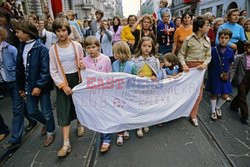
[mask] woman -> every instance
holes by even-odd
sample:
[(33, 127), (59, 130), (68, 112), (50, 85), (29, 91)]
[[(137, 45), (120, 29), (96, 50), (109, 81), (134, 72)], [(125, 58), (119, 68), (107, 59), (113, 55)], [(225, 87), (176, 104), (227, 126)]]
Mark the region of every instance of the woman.
[(207, 35), (210, 39), (211, 45), (212, 47), (215, 46), (215, 40), (216, 36), (219, 26), (221, 26), (223, 23), (223, 19), (221, 18), (217, 19), (216, 19), (213, 25), (209, 30), (208, 34)]
[(113, 19), (113, 25), (110, 27), (110, 31), (114, 32), (113, 33), (113, 43), (119, 42), (121, 39), (121, 35), (123, 27), (122, 25), (121, 27), (121, 22), (119, 17), (115, 16)]
[[(76, 119), (76, 115), (74, 105), (72, 99), (72, 91), (73, 87), (80, 83), (81, 80), (79, 66), (80, 68), (80, 62), (83, 58), (83, 50), (81, 45), (77, 42), (73, 41), (69, 39), (69, 35), (71, 32), (71, 28), (67, 20), (62, 18), (57, 18), (53, 24), (53, 29), (56, 34), (58, 38), (58, 42), (50, 48), (50, 72), (51, 76), (55, 83), (57, 87), (57, 92), (56, 90), (57, 98), (57, 114), (58, 124), (62, 127), (63, 139), (63, 145), (59, 151), (58, 150), (57, 156), (62, 157), (66, 156), (67, 154), (71, 152), (71, 147), (69, 137), (71, 120), (72, 121)], [(78, 136), (83, 136), (84, 132), (84, 128), (78, 122), (78, 126), (77, 130)]]
[(178, 17), (174, 19), (174, 23), (176, 28), (179, 28), (181, 25), (181, 17)]
[(219, 27), (218, 32), (216, 38), (216, 44), (219, 44), (218, 34), (221, 30), (226, 29), (230, 29), (233, 33), (232, 37), (228, 43), (228, 47), (229, 45), (236, 53), (236, 50), (238, 54), (242, 54), (244, 51), (244, 44), (243, 44), (246, 40), (246, 38), (243, 27), (236, 23), (239, 21), (239, 13), (240, 15), (239, 9), (235, 8), (234, 9), (230, 9), (227, 14), (227, 22), (223, 24)]
[(175, 32), (174, 37), (174, 42), (173, 46), (172, 53), (177, 55), (181, 47), (183, 42), (187, 36), (191, 35), (193, 33), (192, 28), (192, 17), (193, 17), (191, 13), (187, 12), (186, 12), (182, 15), (181, 22), (182, 20), (182, 25), (178, 28), (177, 29)]
[(101, 53), (108, 56), (113, 64), (114, 60), (115, 61), (114, 57), (113, 56), (112, 50), (113, 32), (109, 30), (109, 24), (107, 20), (102, 20), (101, 24), (100, 25), (100, 30), (95, 34), (97, 35), (95, 35), (97, 39), (98, 39), (101, 44)]

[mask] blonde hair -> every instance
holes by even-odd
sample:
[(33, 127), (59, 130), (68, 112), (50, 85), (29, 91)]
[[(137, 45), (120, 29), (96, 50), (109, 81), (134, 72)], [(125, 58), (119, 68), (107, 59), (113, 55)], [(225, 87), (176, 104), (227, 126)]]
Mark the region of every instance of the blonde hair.
[(85, 38), (84, 42), (84, 46), (85, 48), (90, 45), (97, 45), (95, 46), (100, 47), (100, 43), (96, 37), (94, 36), (87, 36), (89, 37)]
[(1, 42), (5, 40), (6, 40), (7, 36), (7, 31), (2, 27), (0, 27), (0, 34), (2, 37), (0, 39)]
[(119, 61), (120, 60), (122, 62), (124, 62), (131, 59), (131, 52), (129, 47), (127, 43), (123, 41), (121, 41), (114, 43), (114, 44), (112, 48), (113, 53), (114, 57), (116, 55)]
[(160, 3), (163, 3), (166, 8), (168, 5), (168, 1), (166, 0), (160, 0)]

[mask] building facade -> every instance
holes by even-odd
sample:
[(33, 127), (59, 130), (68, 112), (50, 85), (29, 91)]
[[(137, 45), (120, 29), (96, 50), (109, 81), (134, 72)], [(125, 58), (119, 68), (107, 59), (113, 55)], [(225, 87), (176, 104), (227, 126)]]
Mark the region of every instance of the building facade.
[(172, 9), (171, 7), (172, 15), (175, 17), (180, 16), (187, 11), (191, 12), (193, 15), (197, 15), (199, 10), (198, 11), (199, 7), (200, 0), (173, 0), (172, 3)]

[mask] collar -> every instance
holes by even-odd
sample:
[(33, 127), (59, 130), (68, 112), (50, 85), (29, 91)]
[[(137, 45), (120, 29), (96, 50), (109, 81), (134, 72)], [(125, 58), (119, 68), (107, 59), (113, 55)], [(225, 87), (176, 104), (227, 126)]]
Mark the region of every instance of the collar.
[(29, 44), (34, 42), (35, 40), (36, 39), (32, 39), (24, 42), (26, 43), (24, 44)]

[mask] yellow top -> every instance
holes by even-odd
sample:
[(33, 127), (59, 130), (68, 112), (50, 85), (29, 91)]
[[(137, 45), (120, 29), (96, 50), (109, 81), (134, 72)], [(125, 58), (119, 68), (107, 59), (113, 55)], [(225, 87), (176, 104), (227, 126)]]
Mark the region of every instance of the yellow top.
[(247, 32), (246, 30), (246, 35), (248, 39), (249, 41), (250, 39), (250, 31)]
[[(131, 31), (131, 27), (130, 29), (129, 25), (127, 25), (123, 27), (121, 35), (121, 40), (127, 42), (128, 42), (129, 40), (130, 44), (134, 44), (135, 40), (135, 38), (132, 33)], [(139, 25), (138, 27), (137, 25), (137, 29), (140, 29)]]
[(151, 68), (150, 68), (148, 64), (144, 64), (142, 68), (141, 69), (138, 74), (139, 76), (142, 75), (145, 77), (150, 77), (148, 78), (152, 77), (152, 76), (154, 73)]

